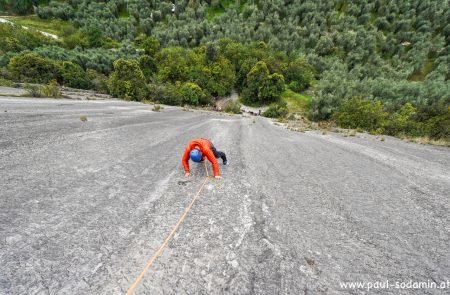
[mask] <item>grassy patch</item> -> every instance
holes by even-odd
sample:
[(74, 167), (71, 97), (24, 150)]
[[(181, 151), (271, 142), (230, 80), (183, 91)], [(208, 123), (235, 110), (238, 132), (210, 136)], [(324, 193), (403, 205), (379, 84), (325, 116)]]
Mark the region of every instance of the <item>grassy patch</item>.
[(303, 114), (307, 112), (310, 108), (312, 98), (309, 96), (302, 94), (291, 91), (293, 90), (287, 89), (282, 94), (282, 100), (286, 102), (288, 107), (289, 113), (296, 113)]
[(14, 83), (13, 82), (0, 77), (0, 86), (9, 87), (13, 87)]
[(224, 112), (228, 113), (239, 114), (241, 111), (241, 104), (239, 102), (229, 101), (225, 104), (224, 108)]
[(407, 137), (403, 136), (399, 138), (401, 138), (406, 141), (408, 142), (412, 142), (420, 144), (426, 144), (430, 145), (443, 146), (450, 147), (450, 140), (448, 139), (443, 139), (435, 140), (431, 139), (428, 137)]
[(34, 16), (25, 16), (5, 17), (10, 21), (16, 24), (27, 27), (33, 29), (50, 33), (59, 36), (63, 36), (65, 31), (66, 32), (74, 31), (75, 29), (69, 21), (65, 21), (60, 19), (41, 19), (37, 16), (33, 15)]

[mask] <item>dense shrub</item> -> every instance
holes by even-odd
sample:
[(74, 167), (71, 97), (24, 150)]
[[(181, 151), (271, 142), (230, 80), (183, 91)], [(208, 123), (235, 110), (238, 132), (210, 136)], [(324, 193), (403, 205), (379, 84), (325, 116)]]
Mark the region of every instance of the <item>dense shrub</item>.
[(0, 86), (8, 87), (12, 87), (14, 84), (13, 82), (0, 77)]
[(283, 118), (287, 116), (288, 112), (287, 103), (283, 102), (278, 102), (270, 105), (268, 109), (264, 112), (262, 114), (263, 116), (271, 118)]
[[(33, 5), (37, 2), (33, 0), (0, 0), (0, 11), (7, 11), (9, 10), (15, 13), (20, 14), (25, 14), (31, 12), (32, 12)], [(40, 0), (41, 3), (47, 3), (50, 1), (48, 0)]]
[(86, 70), (86, 75), (89, 82), (89, 88), (93, 89), (99, 92), (106, 93), (108, 93), (109, 89), (108, 88), (108, 77), (103, 74), (91, 69)]
[(37, 15), (41, 18), (46, 19), (55, 18), (59, 18), (64, 20), (68, 20), (74, 17), (75, 15), (75, 11), (73, 7), (66, 3), (62, 3), (54, 1), (51, 1), (49, 5), (47, 6), (38, 7), (37, 11)]
[(188, 80), (191, 80), (202, 86), (205, 91), (214, 96), (224, 96), (228, 94), (232, 91), (235, 81), (235, 73), (232, 65), (227, 59), (223, 58), (216, 58), (216, 61), (212, 61), (208, 62), (200, 59), (196, 64), (191, 67), (187, 75)]
[(50, 44), (54, 44), (57, 42), (50, 38), (46, 37), (40, 33), (30, 30), (25, 30), (19, 26), (6, 23), (0, 23), (0, 54), (8, 52), (19, 52), (27, 49), (31, 50), (37, 47)]
[(61, 64), (61, 72), (63, 84), (70, 87), (77, 88), (86, 89), (90, 88), (90, 82), (86, 73), (80, 66), (74, 63), (66, 61), (62, 61)]
[(434, 139), (443, 139), (450, 140), (450, 106), (445, 107), (447, 108), (444, 107), (440, 113), (440, 114), (436, 116), (431, 118), (427, 123), (427, 135)]
[(31, 97), (35, 97), (38, 98), (43, 97), (43, 90), (41, 85), (31, 84), (26, 83), (24, 87), (27, 92), (27, 95)]
[(383, 109), (383, 104), (379, 101), (370, 101), (359, 97), (355, 97), (345, 101), (334, 115), (334, 118), (339, 125), (345, 128), (350, 128), (355, 129), (360, 128), (371, 131), (381, 133), (386, 123), (388, 114)]
[(290, 89), (296, 92), (300, 92), (300, 91), (304, 90), (310, 86), (314, 76), (312, 66), (306, 62), (306, 60), (298, 58), (287, 65), (283, 72), (286, 81), (285, 81), (289, 88)]
[(83, 48), (87, 48), (89, 47), (89, 43), (85, 35), (79, 30), (65, 37), (63, 41), (64, 42), (64, 46), (69, 49), (74, 49), (77, 47)]
[(58, 63), (52, 60), (42, 57), (35, 53), (28, 52), (24, 52), (12, 58), (9, 63), (8, 68), (13, 78), (18, 81), (25, 82), (42, 83), (46, 83), (52, 80), (61, 80), (61, 68)]
[(150, 100), (169, 105), (181, 105), (183, 100), (182, 93), (181, 95), (179, 87), (171, 84), (148, 84), (148, 96)]
[(43, 95), (47, 97), (55, 98), (59, 98), (62, 96), (61, 92), (61, 88), (57, 81), (56, 80), (52, 80), (47, 83), (47, 84), (43, 86), (42, 91)]
[(147, 55), (153, 57), (159, 52), (160, 48), (160, 44), (158, 40), (154, 37), (146, 37), (142, 42), (142, 47)]
[(438, 139), (442, 138), (450, 140), (450, 108), (449, 103), (450, 97), (446, 99), (441, 99), (432, 104), (424, 106), (419, 107), (416, 114), (414, 118), (418, 125), (418, 129), (417, 134), (413, 134), (415, 135), (428, 136), (434, 139)]
[(155, 60), (152, 56), (148, 55), (144, 55), (140, 57), (139, 58), (139, 63), (140, 67), (143, 72), (146, 79), (147, 80), (148, 80), (156, 73), (157, 69), (156, 61)]
[(415, 132), (416, 127), (413, 118), (417, 110), (411, 103), (407, 103), (401, 107), (398, 111), (390, 115), (389, 120), (386, 125), (385, 130), (387, 134), (395, 135), (400, 134), (410, 134)]
[(128, 100), (134, 100), (139, 101), (144, 99), (147, 95), (146, 91), (146, 87), (144, 75), (139, 66), (139, 63), (135, 60), (120, 59), (114, 62), (114, 71), (109, 78), (108, 82), (108, 86), (110, 94), (114, 96)]
[(404, 81), (399, 81), (395, 79), (388, 79), (380, 78), (360, 80), (352, 74), (345, 73), (341, 69), (329, 71), (323, 74), (322, 79), (318, 82), (312, 102), (311, 117), (315, 120), (324, 120), (329, 119), (332, 115), (340, 106), (342, 102), (350, 98), (358, 96), (381, 100), (386, 110), (392, 113), (408, 102), (417, 107), (430, 105), (443, 98), (450, 97), (450, 84), (446, 81), (426, 81), (422, 82)]
[(242, 92), (242, 98), (244, 102), (252, 104), (263, 104), (273, 102), (279, 99), (284, 88), (284, 79), (282, 75), (277, 73), (271, 74), (270, 73), (265, 62), (260, 61), (251, 69), (247, 76), (244, 88)]
[(113, 62), (121, 58), (129, 59), (133, 59), (138, 57), (137, 53), (133, 50), (128, 50), (125, 44), (118, 50), (113, 50), (101, 48), (82, 49), (78, 47), (73, 50), (68, 50), (61, 47), (53, 46), (45, 46), (34, 49), (35, 52), (44, 57), (56, 60), (65, 61), (70, 61), (79, 65), (84, 69), (92, 69), (102, 73), (108, 75), (113, 71)]
[(158, 68), (158, 77), (161, 81), (174, 83), (177, 81), (183, 82), (188, 80), (187, 74), (190, 68), (194, 62), (193, 54), (189, 50), (179, 47), (168, 47), (170, 48), (165, 48), (160, 51), (157, 56)]
[(225, 112), (229, 113), (240, 114), (241, 112), (241, 105), (239, 102), (230, 100), (224, 105), (223, 110)]
[(200, 105), (205, 105), (209, 103), (210, 103), (210, 101), (205, 93), (197, 84), (189, 82), (182, 84), (180, 91), (182, 98), (183, 103), (195, 106)]

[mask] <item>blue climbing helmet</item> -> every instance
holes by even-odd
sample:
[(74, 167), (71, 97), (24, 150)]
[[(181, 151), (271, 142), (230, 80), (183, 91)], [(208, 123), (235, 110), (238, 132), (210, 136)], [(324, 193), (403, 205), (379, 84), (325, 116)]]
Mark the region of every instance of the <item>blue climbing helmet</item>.
[(190, 151), (190, 157), (192, 161), (197, 162), (201, 162), (202, 158), (202, 154), (200, 150), (196, 148), (195, 148)]

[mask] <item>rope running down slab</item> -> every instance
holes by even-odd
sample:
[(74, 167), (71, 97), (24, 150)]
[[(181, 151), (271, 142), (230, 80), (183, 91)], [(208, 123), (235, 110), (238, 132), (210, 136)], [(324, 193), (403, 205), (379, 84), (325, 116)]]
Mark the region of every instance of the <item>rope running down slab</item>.
[(202, 190), (208, 179), (210, 178), (206, 164), (205, 161), (205, 168), (207, 176), (205, 178), (200, 188), (197, 192), (193, 198), (191, 202), (185, 210), (183, 214), (167, 237), (153, 256), (148, 262), (144, 269), (129, 288), (125, 295), (131, 295), (146, 273), (156, 260), (162, 253), (186, 217), (196, 201), (199, 197)]

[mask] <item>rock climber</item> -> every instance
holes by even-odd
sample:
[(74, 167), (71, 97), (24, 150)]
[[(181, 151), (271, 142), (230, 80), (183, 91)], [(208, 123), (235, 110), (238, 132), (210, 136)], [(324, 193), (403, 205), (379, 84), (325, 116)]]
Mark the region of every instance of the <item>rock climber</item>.
[(225, 153), (217, 150), (209, 139), (199, 138), (198, 139), (194, 139), (189, 142), (185, 150), (182, 158), (182, 162), (185, 172), (185, 176), (190, 177), (189, 160), (190, 159), (195, 162), (201, 162), (207, 159), (211, 162), (215, 178), (221, 178), (219, 171), (218, 164), (216, 158), (221, 158), (224, 165), (227, 165), (228, 163)]

